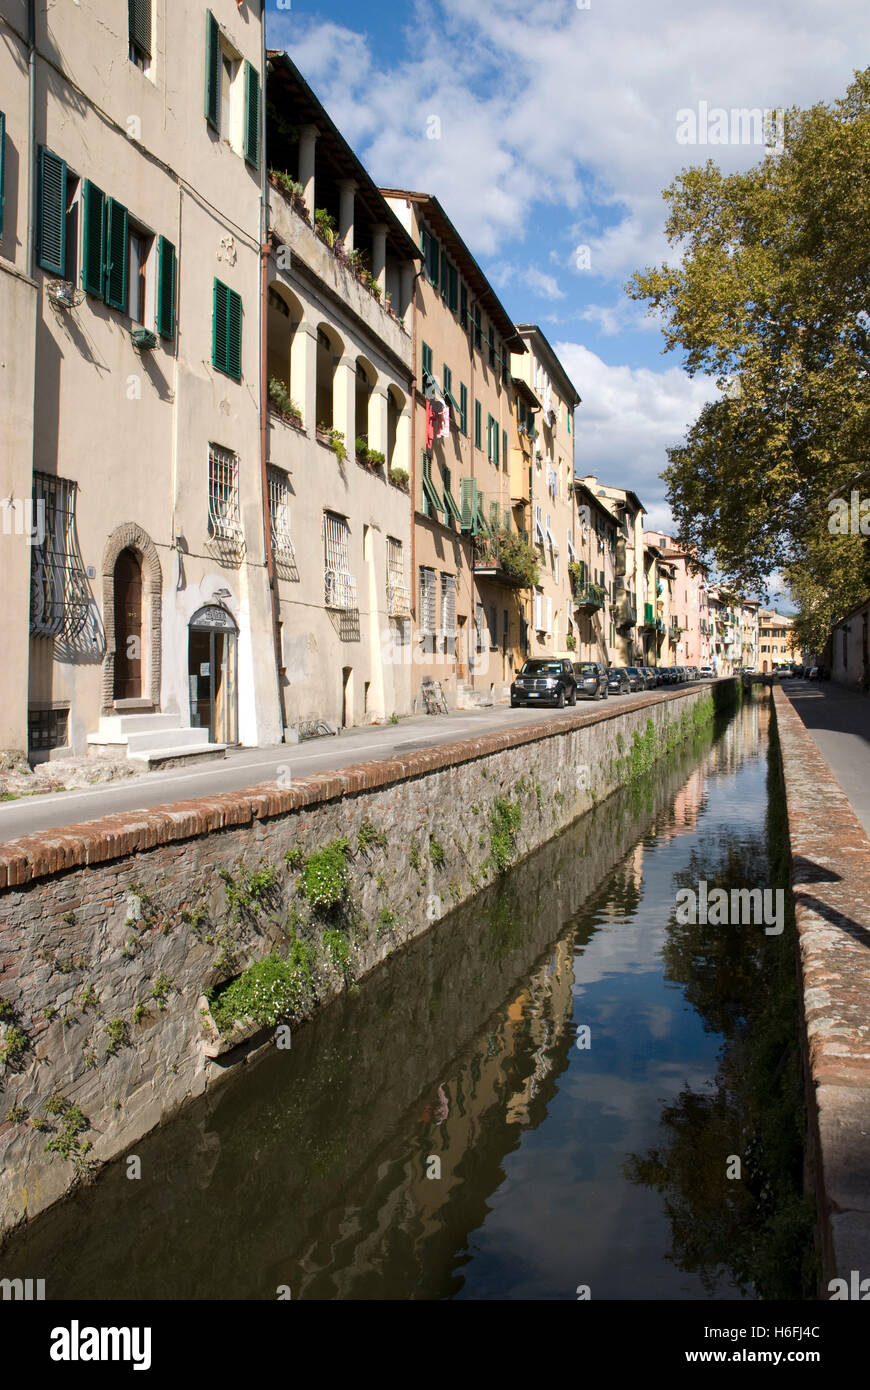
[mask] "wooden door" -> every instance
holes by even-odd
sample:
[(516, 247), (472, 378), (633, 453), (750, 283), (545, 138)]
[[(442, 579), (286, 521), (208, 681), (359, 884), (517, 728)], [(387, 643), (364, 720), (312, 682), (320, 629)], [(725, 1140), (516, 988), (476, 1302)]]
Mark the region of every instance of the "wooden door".
[(140, 561), (131, 549), (124, 549), (116, 561), (114, 573), (115, 656), (114, 675), (114, 699), (142, 698), (142, 668), (141, 653), (142, 631), (142, 578)]

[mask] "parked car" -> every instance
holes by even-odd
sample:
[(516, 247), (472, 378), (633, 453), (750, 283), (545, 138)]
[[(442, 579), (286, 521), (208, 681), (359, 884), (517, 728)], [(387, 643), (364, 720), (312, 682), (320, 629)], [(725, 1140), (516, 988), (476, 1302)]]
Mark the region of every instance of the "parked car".
[(699, 677), (702, 679), (714, 679), (714, 672), (712, 666), (708, 665), (702, 665), (699, 669)]
[(645, 690), (645, 680), (639, 669), (639, 668), (632, 666), (624, 668), (629, 679), (631, 693)]
[(614, 695), (631, 693), (633, 686), (627, 669), (623, 667), (610, 667), (607, 673), (608, 681), (608, 695)]
[(539, 659), (527, 659), (511, 685), (511, 707), (532, 704), (552, 703), (560, 708), (576, 703), (577, 689), (572, 663), (566, 659)]
[(596, 662), (574, 663), (573, 670), (578, 695), (594, 699), (607, 698), (609, 693), (609, 685), (607, 669), (600, 663)]
[(678, 680), (677, 668), (674, 666), (665, 668), (666, 678), (668, 684), (676, 684)]
[(661, 668), (657, 667), (650, 667), (653, 683), (653, 688), (660, 688), (663, 684), (663, 674)]

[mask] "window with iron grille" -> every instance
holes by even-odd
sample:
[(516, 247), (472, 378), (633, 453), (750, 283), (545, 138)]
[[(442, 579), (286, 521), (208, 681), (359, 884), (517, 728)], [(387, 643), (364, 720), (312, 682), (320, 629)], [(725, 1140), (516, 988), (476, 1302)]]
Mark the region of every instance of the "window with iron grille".
[(388, 614), (395, 617), (408, 616), (410, 609), (410, 598), (405, 571), (404, 551), (402, 542), (392, 537), (387, 537), (387, 592)]
[(209, 457), (208, 535), (211, 539), (228, 542), (241, 550), (245, 545), (240, 516), (238, 455), (215, 444), (209, 444)]
[(456, 580), (454, 575), (442, 573), (441, 578), (441, 623), (444, 641), (444, 651), (446, 655), (456, 656), (456, 628), (455, 605)]
[(357, 582), (351, 572), (349, 553), (350, 528), (345, 518), (329, 512), (324, 512), (325, 606), (344, 611), (351, 611), (357, 609)]
[(78, 545), (76, 526), (77, 482), (36, 472), (33, 476), (33, 524), (36, 540), (32, 548), (30, 630), (33, 635), (72, 638), (78, 636), (87, 622), (91, 604), (91, 596)]
[(420, 628), (423, 641), (423, 652), (434, 655), (436, 636), (436, 610), (435, 571), (421, 565), (419, 575), (420, 611)]
[(69, 707), (53, 709), (30, 709), (28, 713), (28, 742), (30, 751), (47, 750), (68, 746), (68, 723)]
[(269, 513), (273, 554), (278, 559), (289, 561), (295, 560), (295, 550), (291, 537), (290, 514), (290, 488), (287, 473), (270, 465), (267, 471)]

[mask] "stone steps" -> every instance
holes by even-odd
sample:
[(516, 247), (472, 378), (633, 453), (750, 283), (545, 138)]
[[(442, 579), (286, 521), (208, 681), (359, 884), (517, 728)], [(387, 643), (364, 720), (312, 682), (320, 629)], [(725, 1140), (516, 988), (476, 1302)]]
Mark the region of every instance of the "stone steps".
[(178, 714), (143, 712), (132, 714), (119, 714), (101, 717), (98, 732), (87, 739), (89, 757), (106, 758), (129, 761), (145, 771), (203, 761), (209, 761), (225, 757), (227, 745), (209, 742), (208, 729), (184, 727)]

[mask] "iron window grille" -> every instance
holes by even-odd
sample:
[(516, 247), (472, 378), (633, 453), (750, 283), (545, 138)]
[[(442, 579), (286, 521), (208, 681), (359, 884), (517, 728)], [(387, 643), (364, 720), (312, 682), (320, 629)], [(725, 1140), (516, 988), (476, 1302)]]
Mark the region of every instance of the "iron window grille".
[(346, 520), (334, 514), (324, 513), (325, 606), (347, 612), (356, 610), (358, 606), (356, 580), (350, 570), (349, 547), (350, 530)]
[(61, 637), (71, 642), (84, 630), (88, 620), (92, 599), (79, 548), (76, 527), (76, 505), (78, 484), (74, 481), (36, 472), (34, 476), (33, 515), (39, 519), (37, 541), (32, 550), (30, 622), (31, 635)]
[(291, 537), (290, 514), (290, 490), (287, 475), (281, 470), (270, 466), (267, 470), (269, 514), (273, 555), (278, 559), (288, 562), (295, 562), (295, 549)]
[(407, 617), (410, 612), (410, 596), (405, 573), (403, 542), (391, 537), (387, 537), (387, 593), (388, 615), (394, 617)]
[(436, 623), (436, 608), (435, 571), (425, 567), (420, 567), (420, 622), (424, 651), (433, 654), (435, 649)]
[(441, 578), (441, 608), (442, 628), (444, 639), (444, 650), (446, 655), (456, 656), (456, 610), (455, 601), (456, 583), (455, 576), (442, 573)]
[(241, 553), (245, 548), (245, 541), (240, 519), (238, 458), (236, 454), (215, 445), (209, 445), (209, 456), (208, 534), (211, 539), (223, 542)]

